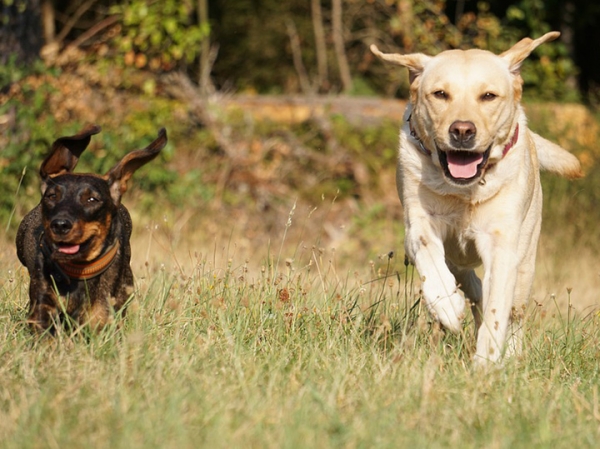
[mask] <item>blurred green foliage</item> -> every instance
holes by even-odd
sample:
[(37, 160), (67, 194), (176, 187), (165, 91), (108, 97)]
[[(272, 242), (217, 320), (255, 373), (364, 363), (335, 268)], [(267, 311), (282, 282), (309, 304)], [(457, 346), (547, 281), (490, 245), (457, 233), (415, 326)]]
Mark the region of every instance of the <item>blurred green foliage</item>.
[[(56, 24), (58, 35), (65, 26), (68, 31), (59, 44), (61, 49), (107, 19), (116, 20), (115, 25), (96, 32), (82, 40), (86, 56), (109, 71), (122, 67), (141, 68), (156, 73), (183, 71), (192, 79), (198, 79), (200, 62), (210, 71), (211, 80), (217, 90), (256, 93), (280, 94), (303, 93), (309, 85), (312, 92), (333, 94), (343, 92), (339, 66), (339, 55), (333, 44), (333, 10), (331, 2), (320, 0), (322, 39), (317, 37), (317, 28), (311, 2), (304, 0), (237, 0), (233, 2), (225, 0), (162, 0), (95, 0), (93, 8), (80, 6), (75, 0), (51, 3), (59, 20)], [(523, 78), (527, 86), (524, 93), (531, 98), (570, 101), (579, 99), (578, 85), (580, 72), (573, 61), (585, 41), (588, 24), (600, 18), (600, 8), (591, 2), (576, 1), (570, 2), (527, 0), (468, 1), (464, 0), (343, 0), (342, 5), (342, 37), (354, 87), (344, 93), (352, 95), (382, 94), (405, 98), (409, 89), (406, 70), (386, 66), (369, 52), (369, 44), (377, 43), (384, 51), (401, 53), (422, 52), (433, 55), (448, 49), (477, 47), (500, 53), (524, 37), (535, 37), (554, 29), (565, 30), (563, 37), (536, 50), (523, 66)], [(11, 22), (16, 29), (25, 25), (22, 15), (42, 15), (40, 4), (31, 3), (24, 10), (10, 9)], [(155, 93), (156, 83), (149, 77), (142, 88), (146, 93)], [(207, 20), (200, 23), (200, 5), (207, 6)], [(323, 56), (326, 72), (318, 63), (319, 55)], [(40, 27), (26, 31), (42, 34)], [(123, 87), (129, 87), (128, 79), (123, 79)]]
[[(17, 208), (16, 216), (21, 216), (39, 202), (38, 179), (39, 166), (48, 153), (54, 140), (62, 136), (73, 135), (81, 129), (84, 123), (74, 119), (67, 124), (58, 122), (53, 114), (50, 98), (56, 92), (50, 83), (39, 81), (46, 76), (58, 76), (58, 71), (48, 71), (42, 63), (24, 69), (13, 61), (0, 67), (0, 86), (19, 85), (19, 98), (12, 98), (0, 105), (0, 114), (10, 126), (0, 137), (0, 222), (3, 228), (7, 227), (9, 219)], [(113, 129), (105, 127), (101, 133), (93, 137), (87, 151), (82, 154), (76, 171), (104, 174), (127, 153), (145, 146), (155, 138), (160, 127), (170, 125), (167, 130), (177, 132), (177, 123), (170, 118), (170, 105), (167, 100), (156, 98), (152, 107), (142, 112), (134, 111), (130, 116), (124, 117), (119, 128)], [(195, 189), (185, 185), (186, 176), (181, 180), (175, 170), (164, 164), (174, 157), (174, 146), (170, 141), (156, 161), (141, 169), (130, 186), (130, 190), (154, 196), (158, 200), (181, 204), (186, 197), (193, 197)]]
[[(158, 160), (138, 172), (127, 196), (135, 195), (146, 211), (166, 203), (177, 207), (214, 201), (235, 206), (248, 200), (266, 203), (284, 192), (315, 200), (325, 191), (348, 197), (361, 197), (365, 191), (383, 188), (377, 184), (378, 174), (395, 166), (397, 142), (397, 123), (358, 127), (341, 117), (330, 117), (329, 131), (312, 121), (292, 126), (274, 123), (247, 122), (244, 112), (223, 114), (216, 124), (243, 156), (237, 159), (222, 148), (212, 129), (166, 93), (160, 75), (164, 71), (183, 70), (198, 59), (201, 42), (208, 37), (208, 29), (197, 24), (192, 2), (132, 0), (112, 6), (111, 12), (122, 16), (121, 28), (108, 41), (109, 50), (75, 60), (57, 68), (38, 62), (24, 67), (11, 60), (0, 67), (0, 87), (3, 93), (18, 84), (20, 95), (0, 105), (0, 115), (10, 126), (0, 136), (0, 222), (3, 226), (16, 207), (18, 217), (40, 200), (36, 187), (38, 167), (55, 138), (77, 132), (83, 124), (75, 113), (59, 118), (50, 101), (56, 85), (44, 81), (44, 77), (55, 78), (63, 72), (78, 73), (90, 90), (112, 89), (115, 96), (127, 92), (143, 99), (142, 103), (103, 119), (103, 132), (93, 138), (90, 148), (83, 156), (78, 170), (103, 174), (129, 151), (146, 146), (163, 125), (168, 129), (169, 143)], [(383, 64), (368, 51), (368, 44), (376, 42), (384, 51), (437, 53), (446, 49), (479, 47), (500, 53), (525, 36), (535, 37), (552, 29), (547, 18), (549, 5), (537, 0), (521, 0), (510, 5), (501, 17), (494, 8), (495, 2), (468, 2), (470, 9), (450, 18), (450, 2), (443, 0), (383, 0), (379, 1), (345, 0), (344, 5), (344, 33), (347, 54), (354, 79), (353, 95), (385, 94), (406, 97), (408, 82), (406, 71)], [(223, 7), (223, 2), (212, 3), (211, 40), (221, 45), (212, 75), (221, 88), (247, 92), (294, 93), (299, 91), (298, 75), (292, 60), (285, 20), (292, 20), (298, 32), (307, 75), (312, 78), (316, 70), (315, 40), (309, 2), (298, 0), (288, 2), (240, 0)], [(580, 97), (571, 79), (578, 73), (563, 42), (557, 41), (539, 47), (522, 67), (526, 98), (540, 100), (574, 100)], [(545, 220), (560, 215), (559, 206), (573, 212), (599, 210), (596, 185), (598, 167), (594, 165), (585, 181), (565, 185), (562, 180), (545, 180), (549, 191), (556, 189), (570, 199), (562, 207), (551, 202)], [(328, 39), (329, 84), (320, 93), (335, 93), (340, 91), (335, 55)], [(339, 165), (324, 169), (316, 155), (339, 159)], [(324, 24), (329, 31), (329, 3), (322, 2), (326, 18)], [(304, 153), (288, 150), (302, 145)], [(586, 214), (594, 220), (598, 214)]]
[(152, 69), (172, 69), (180, 63), (193, 63), (199, 54), (201, 41), (209, 36), (209, 29), (207, 25), (198, 24), (193, 22), (194, 5), (191, 1), (168, 0), (155, 1), (139, 0), (129, 0), (120, 4), (116, 4), (110, 8), (110, 12), (122, 15), (123, 32), (115, 40), (120, 51), (116, 58), (128, 65), (135, 65), (141, 68), (147, 65)]
[[(408, 77), (405, 69), (389, 66), (374, 58), (367, 47), (374, 42), (384, 51), (402, 53), (421, 52), (433, 55), (448, 49), (480, 47), (499, 54), (524, 37), (538, 37), (544, 33), (558, 28), (561, 4), (536, 0), (459, 2), (443, 0), (382, 0), (378, 1), (344, 0), (343, 17), (345, 48), (355, 86), (348, 94), (355, 95), (383, 94), (403, 98), (408, 96)], [(211, 39), (219, 45), (220, 51), (213, 68), (213, 78), (218, 88), (234, 89), (238, 91), (275, 94), (301, 92), (298, 69), (293, 63), (291, 39), (284, 23), (291, 21), (297, 29), (302, 62), (309, 82), (317, 78), (317, 48), (310, 2), (299, 0), (286, 2), (241, 0), (236, 2), (215, 1)], [(578, 71), (567, 48), (570, 43), (562, 39), (540, 47), (528, 59), (523, 67), (523, 78), (526, 85), (525, 94), (530, 98), (566, 101), (578, 100), (577, 79)], [(328, 76), (320, 92), (337, 93), (342, 90), (335, 50), (331, 42), (330, 6), (326, 1), (321, 3), (326, 18), (323, 23), (326, 35), (325, 42)]]
[[(399, 19), (393, 15), (389, 21), (389, 28), (394, 30), (394, 41), (398, 46), (398, 53), (419, 52), (434, 55), (442, 51), (455, 48), (466, 49), (475, 47), (485, 49), (498, 54), (506, 50), (524, 37), (537, 37), (553, 29), (546, 20), (546, 8), (543, 2), (536, 0), (523, 0), (508, 7), (505, 17), (496, 16), (491, 10), (492, 2), (480, 1), (476, 3), (476, 11), (463, 12), (453, 23), (448, 16), (448, 2), (441, 0), (427, 0), (420, 2), (414, 2), (410, 16), (410, 27), (400, 27), (396, 23)], [(526, 87), (524, 93), (528, 99), (569, 101), (579, 100), (579, 93), (574, 86), (574, 78), (578, 72), (572, 60), (567, 53), (565, 43), (559, 40), (538, 48), (523, 65), (522, 76)], [(386, 82), (397, 86), (396, 96), (404, 97), (408, 95), (408, 76), (404, 72), (401, 79), (396, 78), (390, 83), (384, 73), (382, 78), (378, 78), (378, 83)]]
[[(8, 122), (12, 116), (14, 123), (10, 132), (3, 132), (0, 138), (2, 149), (0, 153), (0, 222), (4, 225), (14, 208), (17, 190), (20, 185), (27, 186), (32, 178), (36, 177), (37, 171), (34, 167), (48, 148), (54, 137), (55, 122), (54, 118), (46, 113), (46, 103), (45, 99), (51, 87), (45, 83), (36, 88), (24, 82), (22, 86), (22, 93), (28, 100), (27, 107), (11, 102), (0, 105), (0, 116), (6, 117)], [(0, 86), (9, 86), (30, 74), (38, 74), (46, 71), (45, 66), (41, 63), (27, 69), (18, 66), (12, 59), (7, 65), (0, 65)]]

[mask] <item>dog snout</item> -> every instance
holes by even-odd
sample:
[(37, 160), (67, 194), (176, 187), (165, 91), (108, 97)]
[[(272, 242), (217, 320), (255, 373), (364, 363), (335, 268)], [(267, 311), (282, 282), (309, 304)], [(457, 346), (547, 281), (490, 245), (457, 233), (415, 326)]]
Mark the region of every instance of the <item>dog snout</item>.
[(467, 121), (461, 121), (457, 120), (452, 123), (449, 128), (449, 132), (451, 143), (456, 146), (468, 148), (472, 147), (474, 145), (476, 133), (477, 132), (476, 127), (473, 122)]
[(50, 227), (53, 233), (57, 235), (65, 235), (69, 233), (73, 227), (73, 223), (67, 219), (55, 219), (50, 222)]

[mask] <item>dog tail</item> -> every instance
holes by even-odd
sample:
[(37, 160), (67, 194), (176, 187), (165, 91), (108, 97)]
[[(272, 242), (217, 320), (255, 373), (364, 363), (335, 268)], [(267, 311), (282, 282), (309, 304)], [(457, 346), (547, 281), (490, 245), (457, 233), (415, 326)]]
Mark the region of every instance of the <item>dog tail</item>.
[(575, 179), (583, 177), (580, 161), (573, 155), (558, 145), (544, 138), (533, 132), (530, 132), (536, 148), (539, 162), (541, 169), (560, 175), (569, 179)]

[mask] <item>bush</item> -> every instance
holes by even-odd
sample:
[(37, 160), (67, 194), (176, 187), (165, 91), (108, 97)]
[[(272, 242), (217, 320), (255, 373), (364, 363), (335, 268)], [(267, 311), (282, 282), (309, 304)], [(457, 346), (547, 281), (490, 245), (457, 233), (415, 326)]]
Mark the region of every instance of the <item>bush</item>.
[(192, 2), (183, 2), (176, 0), (167, 0), (152, 2), (145, 0), (131, 0), (125, 3), (113, 6), (111, 12), (121, 14), (124, 28), (122, 34), (114, 39), (121, 53), (118, 59), (127, 65), (134, 65), (139, 68), (148, 66), (155, 70), (160, 69), (169, 70), (181, 65), (190, 64), (198, 57), (203, 39), (208, 37), (209, 31), (207, 27), (193, 22), (194, 9)]

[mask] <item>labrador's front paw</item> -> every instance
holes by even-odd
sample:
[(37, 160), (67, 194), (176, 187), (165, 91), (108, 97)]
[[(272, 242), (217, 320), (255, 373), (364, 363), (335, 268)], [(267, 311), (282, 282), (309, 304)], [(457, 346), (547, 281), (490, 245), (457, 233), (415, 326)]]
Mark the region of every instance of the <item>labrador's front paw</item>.
[(449, 295), (444, 295), (428, 296), (428, 292), (424, 290), (424, 298), (429, 311), (435, 319), (439, 321), (447, 330), (456, 333), (460, 332), (462, 328), (462, 323), (465, 313), (465, 300), (462, 295), (455, 291)]

